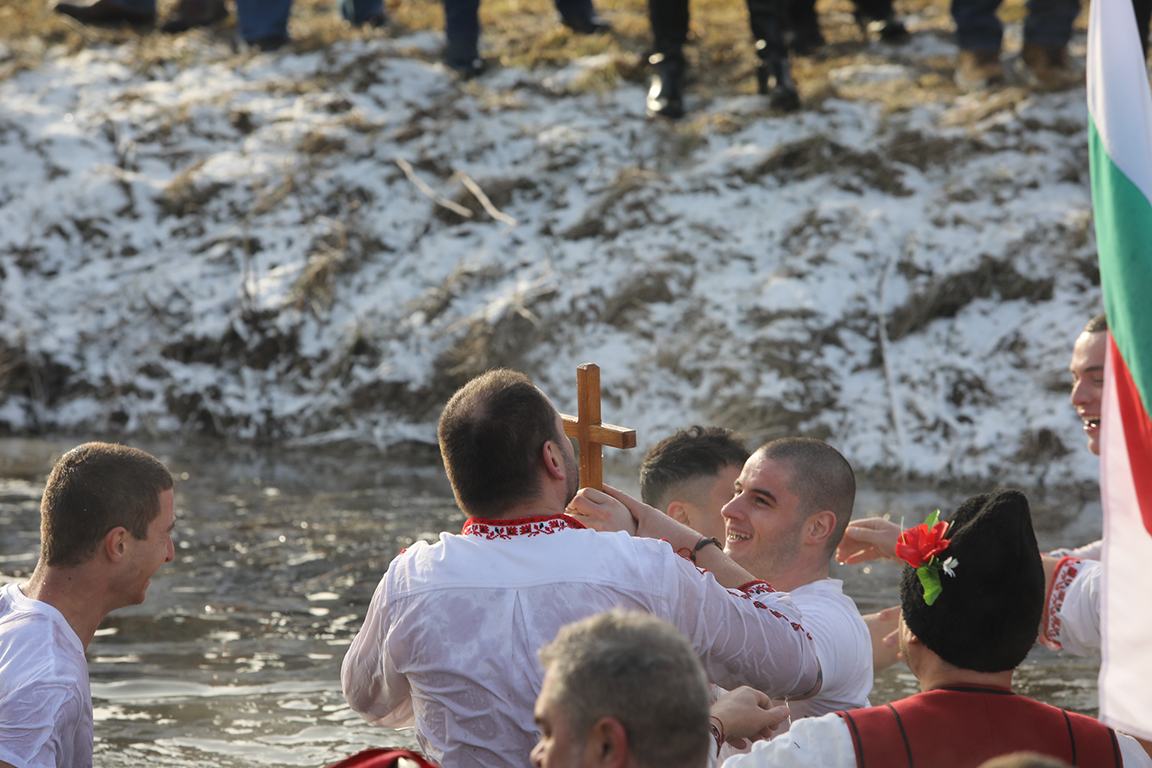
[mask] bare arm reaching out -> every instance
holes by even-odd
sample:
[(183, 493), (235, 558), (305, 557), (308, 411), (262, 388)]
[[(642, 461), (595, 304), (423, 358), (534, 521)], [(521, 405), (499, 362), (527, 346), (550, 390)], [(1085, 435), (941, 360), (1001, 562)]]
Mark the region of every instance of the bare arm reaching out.
[(626, 531), (635, 536), (665, 540), (678, 552), (694, 552), (696, 564), (712, 573), (720, 584), (734, 590), (757, 579), (733, 561), (724, 552), (720, 543), (708, 544), (697, 550), (697, 545), (704, 539), (698, 532), (619, 490), (605, 484), (604, 493), (590, 488), (581, 489), (568, 508), (569, 513), (589, 527), (602, 531)]
[(846, 565), (853, 565), (875, 559), (885, 559), (898, 560), (895, 554), (896, 543), (902, 532), (900, 526), (893, 522), (882, 518), (867, 518), (862, 520), (854, 521), (849, 524), (836, 552), (837, 561)]

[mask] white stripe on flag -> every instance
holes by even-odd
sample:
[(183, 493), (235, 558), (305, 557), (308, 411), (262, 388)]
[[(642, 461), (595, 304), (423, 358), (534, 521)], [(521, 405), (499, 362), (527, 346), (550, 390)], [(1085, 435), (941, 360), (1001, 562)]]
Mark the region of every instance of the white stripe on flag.
[(1147, 590), (1149, 566), (1152, 561), (1152, 538), (1144, 527), (1132, 475), (1113, 372), (1116, 368), (1109, 348), (1102, 407), (1101, 487), (1105, 526), (1104, 535), (1101, 622), (1103, 628), (1102, 663), (1099, 680), (1100, 696), (1100, 719), (1117, 730), (1146, 739), (1152, 739), (1152, 694), (1148, 688), (1152, 679), (1152, 601)]
[(1099, 0), (1091, 3), (1088, 38), (1088, 64), (1087, 95), (1090, 114), (1106, 151), (1116, 165), (1141, 191), (1147, 200), (1152, 201), (1152, 104), (1144, 56), (1140, 46), (1133, 7), (1130, 0)]

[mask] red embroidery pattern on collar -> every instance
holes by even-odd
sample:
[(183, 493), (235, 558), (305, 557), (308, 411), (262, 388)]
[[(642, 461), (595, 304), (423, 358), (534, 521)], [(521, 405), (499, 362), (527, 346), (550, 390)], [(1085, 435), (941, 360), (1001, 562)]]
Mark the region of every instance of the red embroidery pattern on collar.
[(1080, 571), (1081, 560), (1073, 557), (1065, 557), (1059, 562), (1053, 579), (1053, 583), (1047, 604), (1045, 608), (1044, 623), (1044, 628), (1040, 636), (1040, 642), (1053, 651), (1058, 651), (1062, 649), (1059, 637), (1062, 621), (1059, 613), (1064, 603), (1067, 591), (1072, 582)]
[(469, 518), (463, 527), (462, 535), (475, 536), (489, 540), (510, 539), (517, 537), (530, 537), (543, 534), (549, 534), (566, 529), (582, 529), (586, 527), (578, 521), (566, 515), (554, 515), (504, 520), (494, 519)]

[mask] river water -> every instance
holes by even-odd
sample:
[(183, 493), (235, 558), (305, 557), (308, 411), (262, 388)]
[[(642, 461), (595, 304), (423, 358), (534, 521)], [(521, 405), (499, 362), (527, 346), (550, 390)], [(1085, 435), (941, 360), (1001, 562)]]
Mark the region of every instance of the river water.
[[(418, 539), (435, 539), (440, 530), (458, 532), (464, 520), (434, 452), (422, 449), (388, 454), (366, 449), (273, 449), (213, 442), (134, 442), (163, 460), (177, 479), (176, 558), (153, 578), (146, 603), (110, 614), (93, 640), (88, 654), (96, 723), (95, 766), (322, 766), (372, 746), (416, 746), (413, 733), (369, 726), (347, 707), (340, 691), (339, 666), (383, 571), (401, 549)], [(26, 577), (36, 563), (39, 537), (39, 498), (47, 472), (60, 455), (82, 439), (0, 439), (0, 583)], [(1037, 646), (1016, 676), (1017, 690), (1040, 700), (1095, 716), (1098, 660), (1064, 657)], [(1032, 491), (1030, 495), (1042, 548), (1084, 543), (1099, 536), (1101, 506), (1090, 490)], [(886, 513), (914, 524), (938, 506), (946, 511), (981, 489), (861, 482), (855, 516)], [(897, 603), (898, 567), (887, 562), (852, 568), (833, 566), (833, 573), (865, 612)], [(871, 702), (880, 704), (916, 691), (915, 681), (903, 663), (878, 674)], [(606, 480), (635, 491), (635, 465), (606, 458)]]

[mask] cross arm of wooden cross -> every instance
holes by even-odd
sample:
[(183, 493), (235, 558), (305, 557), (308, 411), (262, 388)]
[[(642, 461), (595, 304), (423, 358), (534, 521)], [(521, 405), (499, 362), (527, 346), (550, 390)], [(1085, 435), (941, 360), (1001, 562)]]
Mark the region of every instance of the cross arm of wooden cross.
[(564, 425), (565, 436), (577, 439), (580, 456), (580, 486), (602, 490), (602, 445), (622, 449), (630, 449), (636, 446), (636, 430), (601, 422), (600, 384), (599, 367), (591, 363), (584, 363), (577, 368), (578, 417), (561, 414)]

